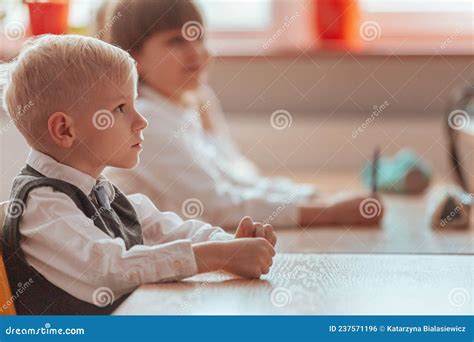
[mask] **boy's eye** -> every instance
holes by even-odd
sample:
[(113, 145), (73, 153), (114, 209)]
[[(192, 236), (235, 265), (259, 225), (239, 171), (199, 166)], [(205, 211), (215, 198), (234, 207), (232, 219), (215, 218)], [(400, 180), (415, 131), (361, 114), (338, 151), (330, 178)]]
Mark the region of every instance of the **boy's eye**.
[(124, 113), (124, 108), (125, 104), (123, 104), (119, 105), (116, 109), (116, 111), (118, 111), (122, 113)]

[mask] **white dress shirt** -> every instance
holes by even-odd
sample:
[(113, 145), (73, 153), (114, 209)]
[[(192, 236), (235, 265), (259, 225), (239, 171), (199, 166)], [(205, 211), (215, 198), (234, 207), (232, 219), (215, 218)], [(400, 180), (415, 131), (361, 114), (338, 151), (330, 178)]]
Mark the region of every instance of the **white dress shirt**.
[[(101, 287), (106, 287), (113, 291), (115, 299), (133, 290), (141, 284), (176, 280), (191, 276), (198, 272), (191, 244), (204, 241), (233, 239), (232, 235), (226, 233), (220, 228), (195, 220), (184, 221), (175, 213), (159, 211), (147, 197), (141, 194), (127, 196), (135, 210), (143, 231), (144, 244), (134, 246), (127, 251), (123, 239), (113, 238), (94, 226), (92, 219), (88, 217), (77, 207), (69, 196), (50, 187), (38, 187), (29, 193), (20, 225), (20, 232), (22, 236), (21, 248), (25, 255), (27, 262), (52, 283), (77, 298), (90, 303), (94, 303), (93, 295), (95, 290)], [(114, 197), (115, 192), (110, 182), (103, 175), (97, 179), (69, 166), (59, 163), (52, 158), (35, 150), (31, 150), (26, 162), (33, 168), (47, 177), (63, 180), (76, 186), (90, 196), (93, 186), (99, 183), (105, 187), (111, 201)]]
[[(218, 101), (213, 92), (208, 89), (203, 90), (204, 100), (201, 109), (185, 108), (177, 106), (146, 85), (141, 85), (139, 91), (139, 97), (137, 101), (137, 110), (148, 119), (149, 125), (144, 131), (145, 140), (140, 165), (132, 170), (108, 168), (104, 173), (126, 193), (143, 192), (163, 209), (182, 213), (183, 203), (189, 199), (197, 199), (202, 205), (200, 212), (201, 216), (205, 221), (228, 227), (236, 227), (243, 216), (247, 215), (252, 216), (254, 220), (269, 222), (275, 226), (288, 226), (297, 224), (299, 220), (298, 205), (308, 201), (315, 193), (315, 189), (312, 185), (295, 183), (287, 178), (274, 178), (262, 177), (252, 162), (242, 155), (232, 140)], [(214, 133), (207, 133), (202, 127), (198, 111), (206, 108), (216, 129)]]

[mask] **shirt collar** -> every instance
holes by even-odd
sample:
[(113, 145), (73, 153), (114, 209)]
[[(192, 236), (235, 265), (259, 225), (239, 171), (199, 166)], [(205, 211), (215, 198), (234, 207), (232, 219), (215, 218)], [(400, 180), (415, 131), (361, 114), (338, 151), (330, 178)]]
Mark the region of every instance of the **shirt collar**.
[(95, 178), (72, 167), (58, 162), (51, 157), (34, 149), (31, 149), (26, 161), (30, 166), (48, 178), (52, 178), (61, 180), (71, 184), (77, 187), (87, 195), (90, 194), (94, 186), (99, 184), (104, 185), (111, 201), (115, 197), (115, 192), (112, 184), (105, 176), (101, 175), (96, 179)]

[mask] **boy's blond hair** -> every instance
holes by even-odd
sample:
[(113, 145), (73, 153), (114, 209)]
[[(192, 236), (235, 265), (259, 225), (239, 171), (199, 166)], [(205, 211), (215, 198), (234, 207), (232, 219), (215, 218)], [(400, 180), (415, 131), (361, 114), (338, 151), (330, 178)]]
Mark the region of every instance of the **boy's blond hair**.
[(48, 133), (47, 124), (49, 116), (56, 112), (63, 112), (67, 113), (72, 110), (76, 104), (88, 102), (88, 92), (94, 85), (113, 86), (112, 82), (118, 86), (122, 85), (131, 77), (137, 80), (135, 62), (128, 53), (116, 47), (94, 38), (75, 35), (44, 35), (27, 41), (16, 59), (7, 65), (8, 82), (4, 91), (4, 106), (15, 124), (31, 146), (36, 147), (41, 138)]

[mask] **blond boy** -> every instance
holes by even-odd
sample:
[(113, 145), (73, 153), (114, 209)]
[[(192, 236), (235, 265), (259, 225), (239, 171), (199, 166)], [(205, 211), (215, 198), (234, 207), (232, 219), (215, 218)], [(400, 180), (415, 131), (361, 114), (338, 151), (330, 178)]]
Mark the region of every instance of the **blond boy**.
[[(234, 236), (226, 233), (220, 228), (195, 220), (182, 221), (175, 213), (159, 211), (146, 196), (139, 194), (126, 196), (100, 173), (107, 166), (130, 168), (138, 163), (147, 121), (135, 110), (137, 74), (134, 60), (123, 50), (93, 38), (72, 35), (64, 36), (45, 35), (28, 42), (10, 68), (10, 79), (5, 92), (5, 105), (15, 124), (31, 147), (26, 165), (14, 180), (5, 222), (2, 231), (2, 251), (11, 288), (30, 281), (30, 287), (14, 300), (18, 314), (109, 314), (140, 284), (182, 279), (199, 273), (221, 270), (240, 276), (255, 278), (270, 271), (276, 238), (271, 226), (254, 223), (250, 217), (243, 218)], [(26, 103), (33, 103), (26, 111), (19, 111)]]

